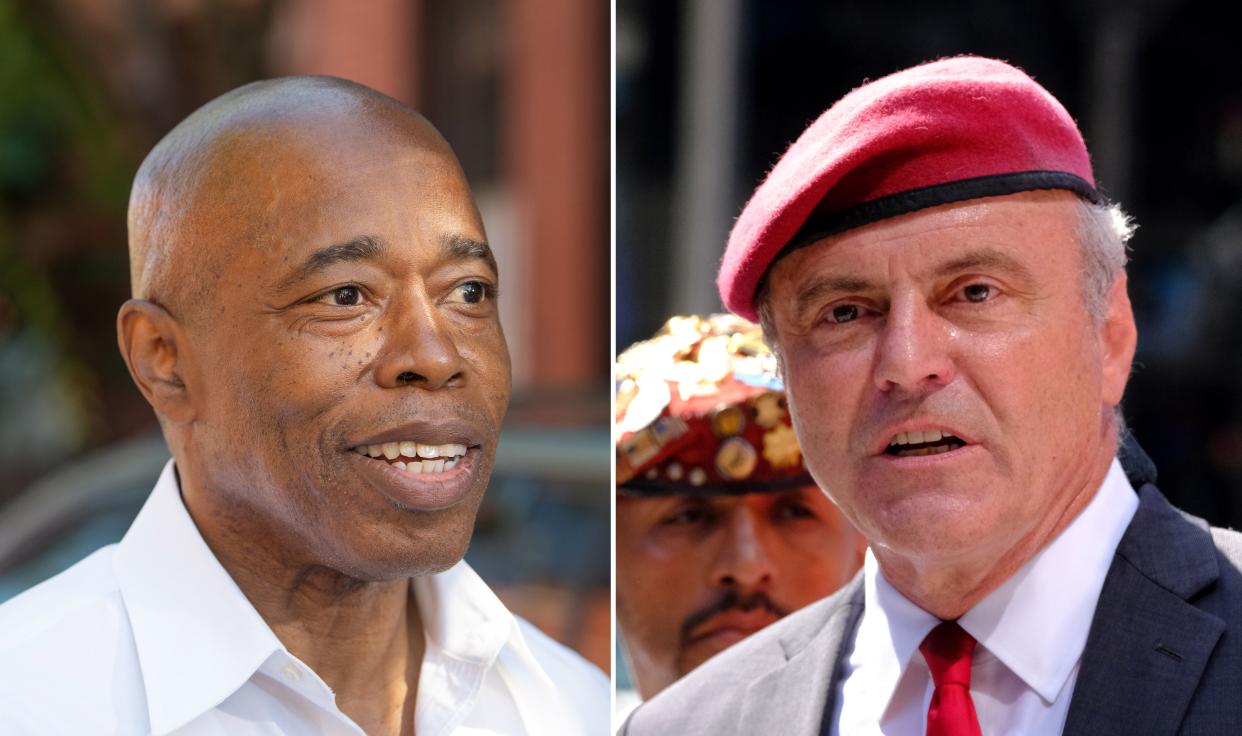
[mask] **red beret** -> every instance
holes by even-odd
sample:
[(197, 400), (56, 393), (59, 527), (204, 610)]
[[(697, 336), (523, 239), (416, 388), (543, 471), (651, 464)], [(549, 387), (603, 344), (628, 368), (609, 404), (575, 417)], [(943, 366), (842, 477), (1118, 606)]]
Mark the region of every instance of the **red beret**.
[(655, 337), (631, 346), (617, 359), (617, 491), (639, 496), (742, 494), (785, 489), (814, 484), (803, 463), (774, 359), (757, 326), (732, 315), (673, 317)]
[(1093, 202), (1099, 201), (1088, 153), (1075, 121), (1053, 96), (1022, 71), (1004, 62), (976, 57), (954, 57), (907, 69), (856, 88), (820, 116), (788, 149), (755, 192), (733, 227), (717, 281), (723, 302), (730, 310), (751, 320), (758, 319), (753, 297), (770, 264), (791, 250), (854, 227), (940, 204), (1038, 189), (1068, 189)]

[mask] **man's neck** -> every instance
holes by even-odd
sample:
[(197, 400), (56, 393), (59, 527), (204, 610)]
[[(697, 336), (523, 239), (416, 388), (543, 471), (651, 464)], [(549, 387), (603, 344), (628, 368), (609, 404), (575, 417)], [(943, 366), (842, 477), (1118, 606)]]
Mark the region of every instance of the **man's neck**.
[(205, 494), (187, 493), (182, 489), (187, 508), (214, 555), (286, 648), (315, 672), (335, 692), (337, 706), (368, 734), (413, 734), (414, 703), (426, 643), (419, 608), (408, 579), (373, 582), (359, 580), (321, 565), (291, 561), (270, 530), (235, 528), (233, 524), (204, 524), (204, 520), (233, 517), (202, 508)]
[(1075, 491), (1067, 497), (1057, 513), (1046, 514), (1025, 534), (1006, 549), (972, 549), (950, 560), (930, 559), (898, 554), (878, 546), (871, 547), (881, 571), (892, 586), (915, 605), (943, 620), (955, 620), (963, 615), (1001, 585), (1056, 538), (1087, 506), (1095, 496), (1107, 476), (1111, 456), (1074, 485)]

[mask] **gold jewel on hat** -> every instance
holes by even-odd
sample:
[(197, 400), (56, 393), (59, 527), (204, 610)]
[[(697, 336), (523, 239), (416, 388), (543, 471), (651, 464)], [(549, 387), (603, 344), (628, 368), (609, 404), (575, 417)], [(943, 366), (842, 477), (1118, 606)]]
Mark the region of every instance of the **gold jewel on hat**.
[(765, 433), (763, 439), (764, 445), (763, 456), (773, 468), (786, 468), (798, 465), (801, 461), (801, 455), (796, 436), (791, 427), (782, 423)]
[(755, 448), (743, 438), (735, 436), (729, 438), (722, 442), (717, 452), (715, 459), (716, 466), (721, 476), (731, 480), (741, 480), (750, 476), (758, 465), (758, 454)]
[(735, 405), (727, 405), (716, 408), (711, 417), (711, 424), (713, 432), (716, 436), (721, 438), (730, 437), (741, 433), (745, 426), (746, 416), (742, 409)]
[(756, 396), (753, 402), (756, 413), (756, 423), (765, 428), (770, 428), (782, 423), (787, 413), (785, 402), (781, 394), (772, 390)]

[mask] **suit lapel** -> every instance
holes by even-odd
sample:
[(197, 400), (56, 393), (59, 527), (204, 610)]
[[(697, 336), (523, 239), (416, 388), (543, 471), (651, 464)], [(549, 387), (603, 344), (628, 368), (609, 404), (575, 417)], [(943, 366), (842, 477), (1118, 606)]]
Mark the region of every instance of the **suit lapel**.
[(1204, 523), (1175, 511), (1151, 484), (1140, 491), (1140, 507), (1121, 541), (1102, 590), (1084, 652), (1064, 731), (1068, 735), (1148, 733), (1176, 733), (1209, 659), (1226, 626), (1222, 620), (1197, 608), (1187, 601), (1214, 582), (1219, 574), (1213, 541)]
[(737, 733), (744, 734), (770, 733), (774, 724), (779, 724), (780, 733), (790, 736), (819, 736), (822, 723), (830, 716), (841, 670), (842, 658), (847, 653), (863, 607), (862, 576), (858, 575), (841, 593), (842, 603), (831, 612), (823, 625), (806, 637), (793, 632), (780, 642), (786, 657), (786, 664), (758, 678), (746, 690)]

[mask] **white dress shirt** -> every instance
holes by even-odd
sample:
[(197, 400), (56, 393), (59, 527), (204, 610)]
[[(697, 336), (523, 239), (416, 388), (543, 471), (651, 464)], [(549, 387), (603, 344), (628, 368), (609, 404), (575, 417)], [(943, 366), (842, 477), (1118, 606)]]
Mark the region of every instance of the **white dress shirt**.
[[(1116, 459), (1095, 497), (1059, 536), (959, 619), (959, 624), (977, 640), (971, 672), (971, 694), (983, 734), (1060, 734), (1064, 725), (1079, 666), (1098, 598), (1117, 546), (1138, 507), (1138, 498)], [(885, 734), (892, 736), (924, 734), (927, 710), (935, 687), (918, 646), (940, 620), (909, 601), (886, 580), (869, 550), (864, 565), (865, 607), (837, 695), (834, 719), (837, 734)]]
[[(0, 606), (0, 733), (36, 735), (165, 734), (246, 736), (252, 734), (363, 734), (362, 730), (337, 708), (333, 692), (319, 676), (286, 649), (208, 548), (184, 506), (170, 460), (145, 505), (121, 542), (100, 550), (64, 572)], [(418, 736), (453, 734), (607, 734), (610, 718), (608, 681), (600, 671), (508, 611), (464, 561), (444, 573), (411, 580), (425, 628), (426, 648), (417, 692), (415, 726)]]

